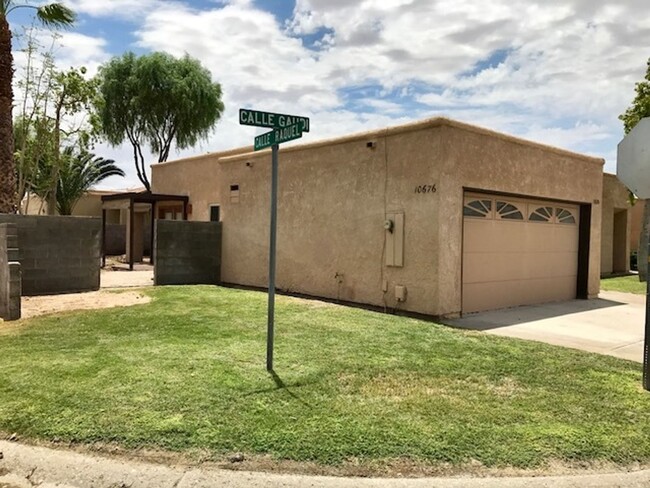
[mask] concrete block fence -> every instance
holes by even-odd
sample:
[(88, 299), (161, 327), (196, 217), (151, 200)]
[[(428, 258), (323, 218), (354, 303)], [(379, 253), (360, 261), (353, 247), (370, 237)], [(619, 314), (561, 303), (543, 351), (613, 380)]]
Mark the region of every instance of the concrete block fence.
[(222, 228), (219, 222), (201, 222), (166, 220), (156, 220), (154, 236), (154, 285), (204, 284), (216, 284), (220, 283), (221, 265), (221, 244)]
[(14, 256), (19, 263), (22, 275), (21, 291), (23, 296), (45, 295), (98, 290), (100, 285), (101, 231), (101, 219), (97, 218), (58, 216), (30, 216), (1, 214), (0, 224), (14, 224), (16, 231), (17, 250)]
[(18, 241), (16, 224), (11, 223), (0, 224), (0, 318), (4, 320), (18, 320), (21, 316), (21, 266), (18, 260)]

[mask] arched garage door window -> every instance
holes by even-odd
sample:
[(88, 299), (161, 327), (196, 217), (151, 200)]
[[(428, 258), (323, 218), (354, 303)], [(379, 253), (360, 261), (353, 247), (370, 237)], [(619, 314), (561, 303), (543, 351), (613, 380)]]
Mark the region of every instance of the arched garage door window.
[(500, 219), (513, 220), (525, 220), (522, 211), (517, 207), (515, 203), (497, 200), (496, 203), (496, 208), (497, 214)]
[(463, 215), (467, 217), (491, 218), (492, 204), (491, 200), (482, 200), (476, 200), (470, 201), (465, 204), (463, 211)]

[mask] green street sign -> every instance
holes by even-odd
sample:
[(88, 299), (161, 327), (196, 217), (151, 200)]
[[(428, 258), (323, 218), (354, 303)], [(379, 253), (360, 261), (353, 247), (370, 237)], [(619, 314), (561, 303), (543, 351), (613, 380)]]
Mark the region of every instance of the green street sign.
[(279, 144), (300, 138), (303, 132), (309, 132), (309, 118), (290, 115), (256, 111), (244, 109), (239, 110), (239, 123), (243, 125), (272, 128), (273, 130), (254, 138), (254, 150), (257, 151), (265, 148), (272, 147), (271, 156), (271, 208), (269, 248), (269, 275), (267, 325), (267, 340), (266, 367), (267, 371), (273, 372), (274, 338), (274, 330), (276, 279), (277, 215), (278, 185)]
[(306, 117), (302, 117), (293, 115), (281, 114), (244, 109), (240, 109), (239, 114), (239, 119), (240, 125), (244, 125), (260, 127), (275, 128), (284, 128), (292, 125), (299, 124), (301, 125), (301, 132), (309, 132), (310, 123), (310, 119)]
[(267, 148), (280, 143), (291, 141), (302, 137), (302, 123), (298, 122), (298, 123), (280, 128), (276, 128), (271, 131), (254, 138), (254, 150), (256, 151)]

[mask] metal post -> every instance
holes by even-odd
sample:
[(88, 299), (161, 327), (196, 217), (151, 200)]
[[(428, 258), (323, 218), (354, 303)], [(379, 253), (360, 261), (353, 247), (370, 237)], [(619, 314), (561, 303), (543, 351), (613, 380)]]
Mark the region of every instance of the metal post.
[[(650, 314), (650, 281), (647, 270), (646, 272), (646, 283), (645, 306), (645, 337), (643, 343), (643, 389), (650, 392)], [(648, 239), (648, 248), (647, 267), (648, 271), (650, 271), (650, 239)]]
[(272, 166), (271, 189), (271, 207), (270, 230), (269, 265), (268, 311), (267, 330), (267, 371), (273, 371), (274, 321), (275, 282), (276, 260), (277, 215), (277, 197), (278, 175), (278, 159), (279, 145), (275, 143), (272, 147)]
[(129, 268), (132, 272), (134, 268), (134, 215), (135, 217), (134, 208), (134, 201), (132, 197), (130, 201), (129, 214), (129, 230), (128, 228), (129, 236)]
[(151, 217), (150, 226), (150, 265), (154, 265), (154, 248), (155, 226), (156, 202), (155, 201), (151, 203), (151, 212), (150, 219)]
[(105, 208), (103, 208), (102, 211), (102, 265), (101, 265), (103, 269), (106, 265), (106, 215), (107, 213)]

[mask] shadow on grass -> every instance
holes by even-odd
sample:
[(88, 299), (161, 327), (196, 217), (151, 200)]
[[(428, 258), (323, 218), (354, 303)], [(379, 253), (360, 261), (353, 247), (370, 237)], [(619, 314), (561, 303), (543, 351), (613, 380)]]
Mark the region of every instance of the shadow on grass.
[(244, 395), (245, 396), (249, 396), (264, 393), (270, 393), (276, 391), (281, 390), (285, 392), (291, 397), (303, 405), (312, 409), (312, 405), (311, 405), (299, 396), (293, 392), (290, 388), (303, 386), (307, 383), (300, 383), (288, 386), (273, 369), (269, 373), (275, 384), (275, 386), (271, 388), (267, 388), (253, 391)]

